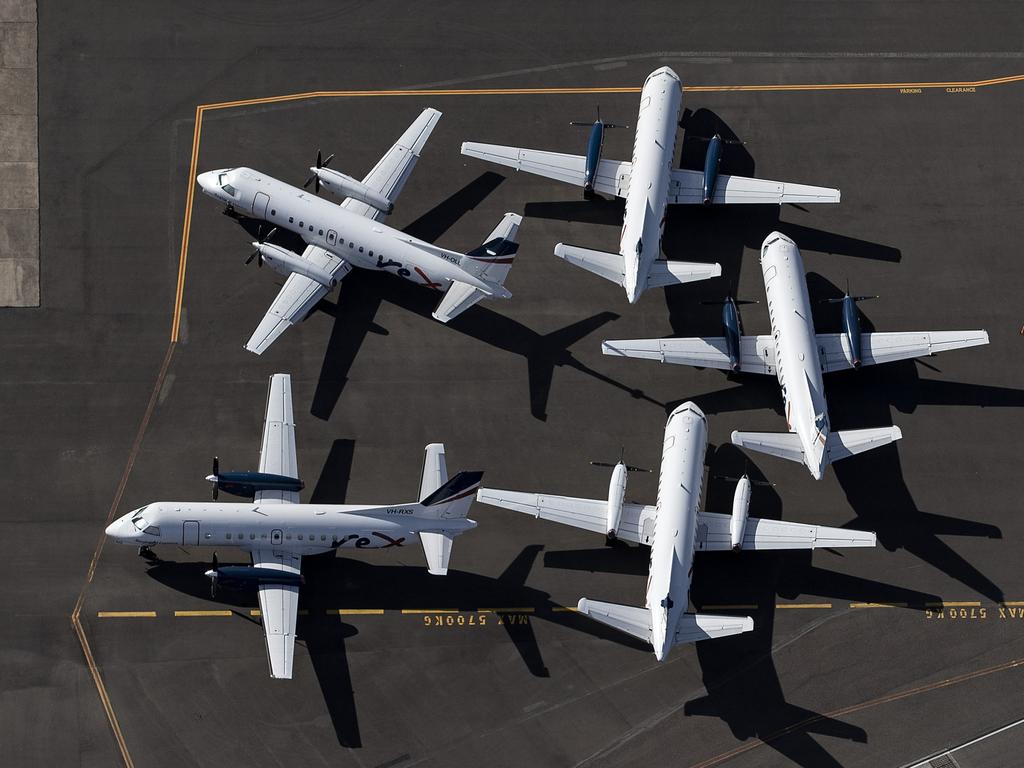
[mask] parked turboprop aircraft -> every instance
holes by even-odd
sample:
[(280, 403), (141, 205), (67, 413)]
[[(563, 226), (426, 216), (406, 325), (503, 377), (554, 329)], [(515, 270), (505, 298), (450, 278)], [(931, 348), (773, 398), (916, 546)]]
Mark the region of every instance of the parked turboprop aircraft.
[(815, 479), (820, 479), (829, 463), (899, 440), (903, 435), (897, 426), (831, 432), (821, 373), (930, 355), (945, 351), (989, 343), (986, 331), (860, 333), (854, 316), (852, 325), (844, 322), (844, 334), (815, 334), (802, 259), (795, 242), (778, 232), (771, 233), (763, 242), (760, 256), (773, 334), (739, 337), (737, 369), (730, 346), (728, 326), (726, 337), (604, 341), (602, 349), (605, 354), (650, 359), (671, 363), (775, 375), (782, 389), (789, 434), (733, 431), (732, 443), (805, 464)]
[(593, 134), (585, 156), (470, 142), (462, 144), (463, 154), (605, 193), (626, 199), (618, 253), (610, 253), (558, 243), (554, 255), (622, 286), (631, 304), (647, 289), (711, 278), (721, 274), (721, 265), (659, 260), (667, 204), (734, 203), (839, 203), (840, 190), (718, 174), (722, 140), (710, 140), (704, 172), (673, 168), (677, 133), (682, 103), (682, 86), (676, 73), (667, 66), (650, 73), (642, 89), (631, 163), (599, 159), (601, 142), (595, 143)]
[(741, 478), (735, 494), (732, 515), (699, 512), (707, 439), (707, 421), (701, 410), (690, 401), (673, 410), (666, 425), (656, 507), (623, 502), (613, 481), (608, 500), (587, 499), (480, 488), (476, 500), (602, 534), (612, 530), (618, 539), (650, 546), (651, 554), (645, 607), (633, 607), (582, 598), (577, 609), (596, 620), (652, 644), (656, 658), (661, 662), (674, 645), (752, 631), (752, 617), (687, 613), (694, 552), (739, 549), (797, 549), (875, 546), (875, 533), (747, 517), (750, 497), (750, 478)]
[(361, 182), (327, 167), (334, 155), (323, 161), (319, 152), (306, 186), (315, 181), (315, 193), (322, 187), (344, 200), (338, 205), (249, 168), (242, 167), (203, 172), (196, 178), (204, 193), (226, 204), (229, 211), (244, 213), (300, 235), (308, 245), (301, 255), (267, 242), (273, 231), (253, 244), (255, 250), (246, 263), (258, 258), (258, 266), (265, 264), (288, 278), (245, 348), (260, 355), (284, 330), (303, 319), (324, 296), (355, 267), (390, 271), (411, 281), (445, 293), (433, 316), (444, 324), (485, 297), (511, 298), (504, 284), (518, 247), (517, 235), (522, 216), (508, 212), (482, 245), (466, 254), (448, 250), (410, 236), (379, 222), (391, 211), (441, 113), (427, 107)]
[(298, 473), (290, 378), (286, 373), (271, 376), (258, 472), (220, 473), (217, 468), (208, 478), (223, 492), (254, 495), (252, 503), (198, 502), (153, 502), (126, 514), (109, 525), (105, 533), (118, 543), (139, 546), (141, 551), (159, 543), (185, 546), (238, 547), (250, 553), (252, 566), (219, 566), (214, 552), (212, 568), (207, 572), (213, 592), (219, 586), (250, 585), (257, 586), (272, 678), (291, 678), (302, 557), (342, 548), (370, 549), (400, 546), (418, 534), (431, 575), (446, 574), (454, 537), (477, 526), (466, 517), (483, 473), (463, 471), (448, 479), (443, 444), (427, 445), (418, 501), (387, 505), (300, 504)]

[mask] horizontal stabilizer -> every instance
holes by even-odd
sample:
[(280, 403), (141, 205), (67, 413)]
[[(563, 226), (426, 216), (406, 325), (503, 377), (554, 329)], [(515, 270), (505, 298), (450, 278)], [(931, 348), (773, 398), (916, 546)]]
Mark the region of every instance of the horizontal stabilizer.
[(759, 452), (802, 463), (804, 461), (802, 444), (798, 435), (793, 433), (755, 432), (733, 431), (730, 441), (735, 445)]
[[(873, 532), (764, 519), (751, 517), (747, 519), (739, 549), (748, 550), (766, 550), (865, 547), (875, 546), (877, 535)], [(733, 517), (727, 514), (699, 512), (697, 518), (696, 549), (700, 551), (724, 551), (732, 549), (730, 523)]]
[(623, 256), (616, 253), (611, 253), (559, 243), (555, 246), (554, 254), (569, 263), (582, 268), (623, 287), (625, 279), (625, 269)]
[(834, 462), (867, 451), (886, 445), (902, 438), (902, 432), (898, 426), (885, 427), (843, 431), (830, 433), (826, 443), (826, 448), (830, 461)]
[(678, 618), (674, 640), (675, 645), (739, 634), (752, 631), (754, 627), (753, 618), (743, 616), (731, 616), (711, 614), (696, 614), (684, 613)]
[(428, 572), (433, 575), (446, 575), (453, 544), (453, 535), (448, 533), (431, 531), (421, 531), (419, 535), (428, 566)]
[(647, 279), (647, 288), (654, 288), (687, 283), (713, 278), (721, 275), (721, 265), (717, 263), (700, 263), (676, 261), (655, 260), (651, 265)]
[(595, 620), (646, 642), (651, 642), (651, 615), (649, 609), (597, 601), (583, 598), (578, 602), (577, 611)]
[(442, 323), (446, 323), (458, 316), (487, 296), (486, 294), (474, 287), (465, 283), (453, 281), (449, 288), (431, 316)]

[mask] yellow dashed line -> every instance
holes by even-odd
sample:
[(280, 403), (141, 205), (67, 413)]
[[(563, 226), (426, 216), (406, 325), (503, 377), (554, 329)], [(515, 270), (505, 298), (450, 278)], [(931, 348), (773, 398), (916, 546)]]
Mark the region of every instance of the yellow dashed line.
[(907, 607), (907, 603), (902, 603), (898, 602), (890, 603), (858, 602), (853, 602), (849, 604), (851, 608), (884, 608)]
[(232, 611), (228, 610), (182, 610), (178, 611), (174, 611), (174, 617), (229, 617), (233, 615)]
[(100, 611), (96, 614), (98, 618), (155, 618), (157, 615), (155, 611)]
[(981, 607), (981, 601), (970, 601), (950, 602), (926, 602), (925, 606), (929, 608), (958, 607)]
[(536, 608), (528, 607), (513, 607), (511, 608), (501, 608), (481, 609), (476, 612), (499, 613), (534, 613)]
[(327, 615), (384, 615), (384, 609), (328, 609), (326, 612)]
[(563, 607), (559, 606), (552, 609), (553, 612), (579, 612), (579, 609), (576, 607)]
[(778, 609), (832, 609), (832, 603), (778, 603), (774, 606)]

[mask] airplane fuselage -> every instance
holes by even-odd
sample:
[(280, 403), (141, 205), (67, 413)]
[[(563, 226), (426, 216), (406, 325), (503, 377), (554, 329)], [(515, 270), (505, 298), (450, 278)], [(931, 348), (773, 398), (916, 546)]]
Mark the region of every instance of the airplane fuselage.
[(654, 533), (652, 538), (646, 604), (651, 613), (652, 629), (651, 641), (657, 660), (664, 660), (674, 643), (676, 625), (681, 614), (687, 611), (695, 545), (696, 523), (704, 472), (704, 459), (707, 443), (707, 425), (705, 416), (695, 404), (687, 402), (673, 410), (666, 425), (660, 473)]
[[(418, 284), (444, 291), (456, 280), (480, 289), (489, 294), (494, 290), (459, 266), (463, 255), (425, 242), (366, 217), (349, 211), (330, 201), (249, 168), (238, 167), (199, 174), (198, 182), (205, 193), (235, 210), (301, 236), (307, 244), (318, 246), (354, 266), (365, 269), (390, 272)], [(264, 263), (286, 276), (297, 269), (290, 259), (275, 260), (271, 254)]]
[(660, 255), (670, 180), (682, 103), (682, 86), (679, 78), (671, 68), (663, 67), (649, 75), (642, 89), (632, 157), (631, 179), (625, 199), (625, 208), (619, 253), (624, 258), (625, 274), (624, 286), (630, 303), (635, 303), (647, 287), (647, 277), (651, 264)]
[(801, 255), (794, 242), (777, 231), (766, 237), (761, 253), (761, 261), (775, 350), (775, 372), (782, 391), (788, 430), (800, 436), (805, 464), (816, 479), (821, 478), (828, 463), (826, 448), (830, 427), (822, 377), (822, 370)]
[[(245, 549), (277, 547), (306, 555), (342, 548), (381, 548), (404, 545), (421, 530), (437, 530), (440, 520), (424, 516), (424, 507), (417, 502), (387, 506), (269, 503), (153, 502), (116, 519), (106, 530), (117, 543), (141, 546), (172, 544), (187, 546), (237, 546)], [(444, 528), (469, 530), (477, 525), (473, 520), (462, 519), (444, 519)]]

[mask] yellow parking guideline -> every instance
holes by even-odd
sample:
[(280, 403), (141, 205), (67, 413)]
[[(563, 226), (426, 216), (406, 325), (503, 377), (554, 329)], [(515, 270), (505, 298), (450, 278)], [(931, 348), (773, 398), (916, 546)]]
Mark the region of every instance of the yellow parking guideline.
[(511, 613), (515, 614), (528, 613), (535, 613), (535, 608), (531, 607), (513, 607), (507, 608), (496, 608), (480, 609), (475, 612), (486, 613)]
[(158, 614), (154, 611), (100, 611), (96, 613), (98, 618), (155, 618)]
[(233, 615), (233, 612), (229, 610), (177, 610), (173, 612), (175, 617), (229, 617)]
[(940, 601), (938, 602), (926, 602), (925, 606), (929, 608), (958, 607), (980, 607), (980, 601)]
[(327, 609), (327, 615), (384, 615), (384, 609)]
[(775, 607), (778, 609), (832, 609), (832, 603), (777, 603)]
[(907, 603), (903, 602), (884, 602), (880, 603), (872, 602), (850, 602), (850, 608), (892, 608), (901, 607), (903, 608), (907, 607)]

